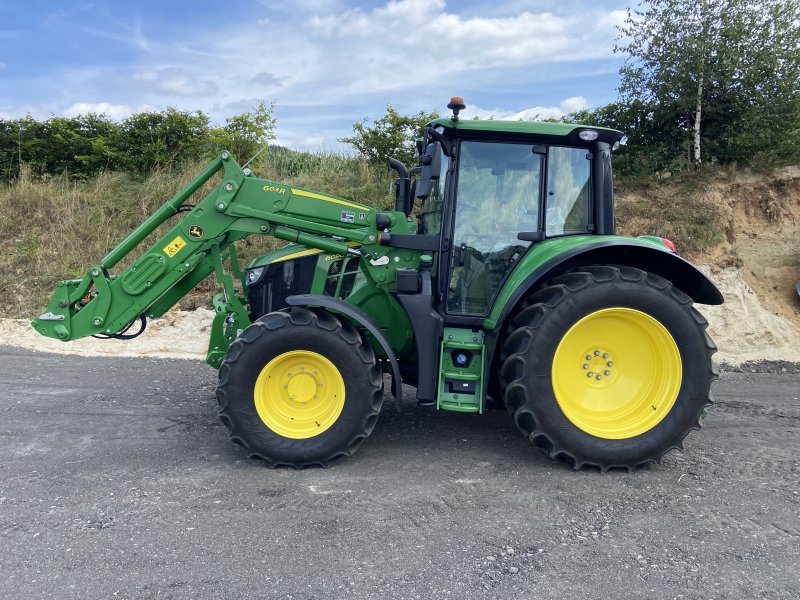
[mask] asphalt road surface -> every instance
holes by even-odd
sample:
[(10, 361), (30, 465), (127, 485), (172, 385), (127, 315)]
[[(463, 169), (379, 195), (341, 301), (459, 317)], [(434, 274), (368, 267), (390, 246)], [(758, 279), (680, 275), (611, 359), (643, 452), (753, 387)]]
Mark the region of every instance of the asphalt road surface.
[(266, 598), (319, 599), (333, 598), (686, 599), (800, 598), (800, 375), (797, 368), (771, 373), (723, 373), (704, 429), (690, 434), (684, 454), (670, 453), (661, 464), (631, 473), (575, 472), (548, 459), (519, 435), (507, 413), (496, 411), (479, 417), (418, 408), (408, 396), (399, 416), (388, 402), (374, 432), (356, 454), (327, 469), (272, 470), (245, 458), (216, 417), (216, 372), (198, 361), (60, 356), (0, 347), (0, 598)]

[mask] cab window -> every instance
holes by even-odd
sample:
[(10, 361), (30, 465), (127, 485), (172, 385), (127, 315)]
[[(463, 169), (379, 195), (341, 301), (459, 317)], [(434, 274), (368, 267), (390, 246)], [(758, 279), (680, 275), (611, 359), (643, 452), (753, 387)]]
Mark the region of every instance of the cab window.
[(540, 223), (542, 155), (533, 152), (532, 144), (463, 141), (460, 146), (449, 285), (447, 304), (448, 312), (457, 314), (482, 315), (487, 313), (503, 281), (530, 244), (517, 238), (519, 232), (538, 231)]
[(550, 146), (547, 155), (547, 196), (545, 222), (546, 237), (558, 236), (568, 234), (587, 233), (592, 230), (590, 217), (591, 197), (591, 162), (587, 148), (577, 148)]

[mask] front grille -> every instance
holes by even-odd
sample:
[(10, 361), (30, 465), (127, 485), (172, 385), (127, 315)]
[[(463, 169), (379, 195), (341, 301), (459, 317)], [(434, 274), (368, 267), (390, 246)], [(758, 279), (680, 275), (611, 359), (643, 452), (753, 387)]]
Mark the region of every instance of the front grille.
[(358, 258), (352, 257), (347, 260), (347, 262), (344, 270), (344, 274), (340, 291), (340, 297), (343, 298), (347, 297), (352, 291), (355, 281), (359, 265)]
[(337, 288), (342, 260), (338, 260), (332, 261), (329, 267), (323, 294), (329, 296), (334, 296)]
[(310, 293), (317, 256), (312, 255), (291, 260), (282, 261), (267, 266), (259, 279), (252, 284), (248, 286), (248, 301), (250, 306), (251, 320), (255, 320), (267, 313), (278, 310), (287, 306), (286, 297), (293, 295)]

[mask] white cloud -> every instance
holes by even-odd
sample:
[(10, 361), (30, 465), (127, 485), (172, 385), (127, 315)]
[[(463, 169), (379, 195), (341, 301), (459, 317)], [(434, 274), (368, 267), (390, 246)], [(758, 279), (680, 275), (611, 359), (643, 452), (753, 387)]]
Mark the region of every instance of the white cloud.
[(64, 116), (73, 117), (83, 114), (91, 113), (98, 114), (104, 114), (113, 120), (120, 120), (134, 113), (145, 109), (145, 107), (141, 107), (137, 109), (125, 104), (113, 104), (106, 102), (91, 103), (87, 102), (78, 102), (73, 104), (63, 111)]
[(368, 12), (358, 8), (335, 15), (311, 17), (308, 24), (314, 34), (335, 43), (334, 52), (339, 48), (358, 48), (373, 56), (377, 47), (383, 56), (397, 52), (397, 59), (415, 67), (433, 64), (440, 68), (444, 61), (447, 69), (476, 69), (608, 56), (612, 50), (608, 36), (598, 35), (599, 30), (612, 30), (613, 26), (606, 13), (585, 12), (571, 17), (558, 16), (548, 12), (535, 13), (527, 11), (508, 17), (463, 17), (448, 11), (444, 0), (395, 0)]
[[(403, 112), (440, 109), (452, 93), (462, 92), (492, 110), (470, 105), (464, 117), (527, 118), (558, 116), (586, 107), (592, 77), (613, 67), (614, 26), (625, 14), (586, 3), (584, 10), (542, 10), (541, 0), (521, 2), (511, 9), (514, 0), (499, 0), (491, 7), (476, 7), (466, 14), (455, 0), (382, 0), (347, 9), (342, 0), (259, 0), (248, 19), (215, 23), (212, 37), (207, 30), (177, 29), (174, 36), (157, 36), (147, 22), (112, 23), (113, 37), (100, 27), (88, 32), (73, 24), (73, 32), (89, 39), (111, 40), (134, 52), (125, 65), (92, 53), (93, 46), (86, 45), (85, 60), (31, 82), (36, 92), (33, 114), (75, 114), (92, 110), (120, 119), (142, 105), (158, 110), (170, 105), (183, 110), (204, 110), (218, 121), (255, 105), (260, 100), (276, 99), (280, 138), (294, 145), (335, 144), (337, 138), (349, 135), (351, 125), (365, 116), (378, 117), (388, 102)], [(556, 77), (576, 82), (572, 98), (553, 97), (546, 86)], [(7, 99), (0, 97), (0, 110), (23, 115)]]
[(7, 63), (1, 62), (0, 63), (0, 70), (5, 69), (8, 67)]
[(589, 104), (586, 98), (579, 96), (565, 98), (560, 104), (560, 108), (568, 113), (575, 112), (588, 108)]
[[(247, 78), (255, 78), (258, 73), (267, 72), (279, 79), (283, 85), (277, 103), (318, 105), (349, 100), (367, 94), (384, 94), (389, 101), (397, 92), (436, 87), (445, 90), (468, 87), (475, 89), (502, 88), (504, 72), (547, 64), (612, 57), (614, 36), (613, 23), (617, 18), (609, 11), (590, 9), (565, 17), (546, 12), (524, 11), (512, 16), (492, 17), (463, 17), (451, 11), (443, 0), (393, 0), (370, 10), (360, 8), (326, 13), (324, 7), (310, 12), (305, 23), (292, 26), (292, 44), (264, 43), (270, 26), (250, 25), (223, 33), (202, 46), (211, 55), (199, 61), (196, 68), (219, 86), (215, 101), (221, 105), (233, 103), (239, 98), (264, 94), (255, 80), (243, 85), (239, 82), (247, 69)], [(265, 48), (264, 52), (254, 52), (253, 48)]]
[(485, 109), (478, 106), (470, 105), (461, 113), (464, 119), (470, 119), (474, 117), (482, 119), (487, 119), (491, 118), (499, 120), (540, 120), (550, 118), (558, 118), (570, 113), (589, 107), (586, 99), (582, 97), (571, 97), (561, 101), (558, 106), (534, 106), (520, 111), (516, 111), (500, 109)]
[(218, 88), (214, 82), (206, 79), (201, 79), (183, 68), (169, 67), (161, 69), (147, 69), (133, 74), (135, 80), (147, 83), (152, 90), (169, 95), (201, 97), (214, 95)]

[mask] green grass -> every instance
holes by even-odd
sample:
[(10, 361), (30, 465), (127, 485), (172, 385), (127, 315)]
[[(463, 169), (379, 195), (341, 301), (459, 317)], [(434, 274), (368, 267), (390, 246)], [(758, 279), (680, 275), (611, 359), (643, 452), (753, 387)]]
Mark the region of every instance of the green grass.
[(705, 190), (717, 183), (729, 179), (735, 174), (735, 170), (717, 167), (694, 173), (684, 173), (666, 178), (618, 178), (615, 184), (617, 231), (622, 235), (636, 236), (641, 235), (655, 235), (675, 241), (679, 254), (694, 258), (724, 241), (723, 227), (717, 207), (707, 200)]
[[(9, 185), (0, 186), (0, 293), (4, 299), (3, 317), (33, 317), (45, 308), (58, 280), (82, 277), (90, 265), (97, 263), (131, 231), (191, 180), (206, 165), (197, 163), (176, 171), (164, 170), (154, 172), (144, 180), (122, 173), (103, 173), (84, 183), (67, 176), (33, 179), (28, 169), (23, 168), (20, 177)], [(383, 208), (392, 205), (387, 191), (393, 175), (360, 159), (334, 154), (307, 154), (277, 148), (265, 152), (252, 167), (256, 175), (286, 184), (318, 190)], [(271, 238), (252, 236), (238, 244), (242, 262), (284, 244)], [(209, 297), (217, 289), (210, 279), (199, 286), (197, 292), (180, 304), (184, 307), (210, 306)], [(144, 250), (175, 222), (170, 220), (140, 246)], [(210, 182), (196, 194), (205, 195), (217, 182)], [(136, 258), (132, 255), (113, 271), (118, 272)]]
[[(9, 185), (0, 186), (0, 291), (5, 303), (3, 317), (32, 317), (45, 309), (58, 279), (81, 278), (89, 266), (98, 262), (131, 231), (195, 176), (206, 165), (197, 163), (178, 170), (157, 170), (144, 180), (122, 173), (103, 173), (90, 181), (80, 182), (66, 176), (33, 180), (28, 169), (23, 169), (20, 178)], [(629, 235), (655, 234), (672, 239), (682, 253), (690, 255), (709, 249), (722, 240), (722, 232), (715, 208), (703, 200), (703, 174), (665, 180), (622, 180), (619, 185), (617, 217), (621, 233)], [(250, 166), (258, 176), (278, 182), (332, 194), (380, 208), (390, 208), (394, 202), (388, 191), (395, 174), (387, 169), (355, 158), (332, 153), (306, 153), (271, 147)], [(239, 244), (239, 252), (243, 262), (284, 244), (271, 238), (252, 236)], [(210, 306), (210, 295), (218, 290), (211, 279), (180, 303), (182, 307)], [(140, 246), (144, 250), (175, 221), (169, 221)], [(131, 256), (114, 270), (119, 271), (136, 258)], [(216, 182), (211, 181), (197, 195), (206, 194)]]

